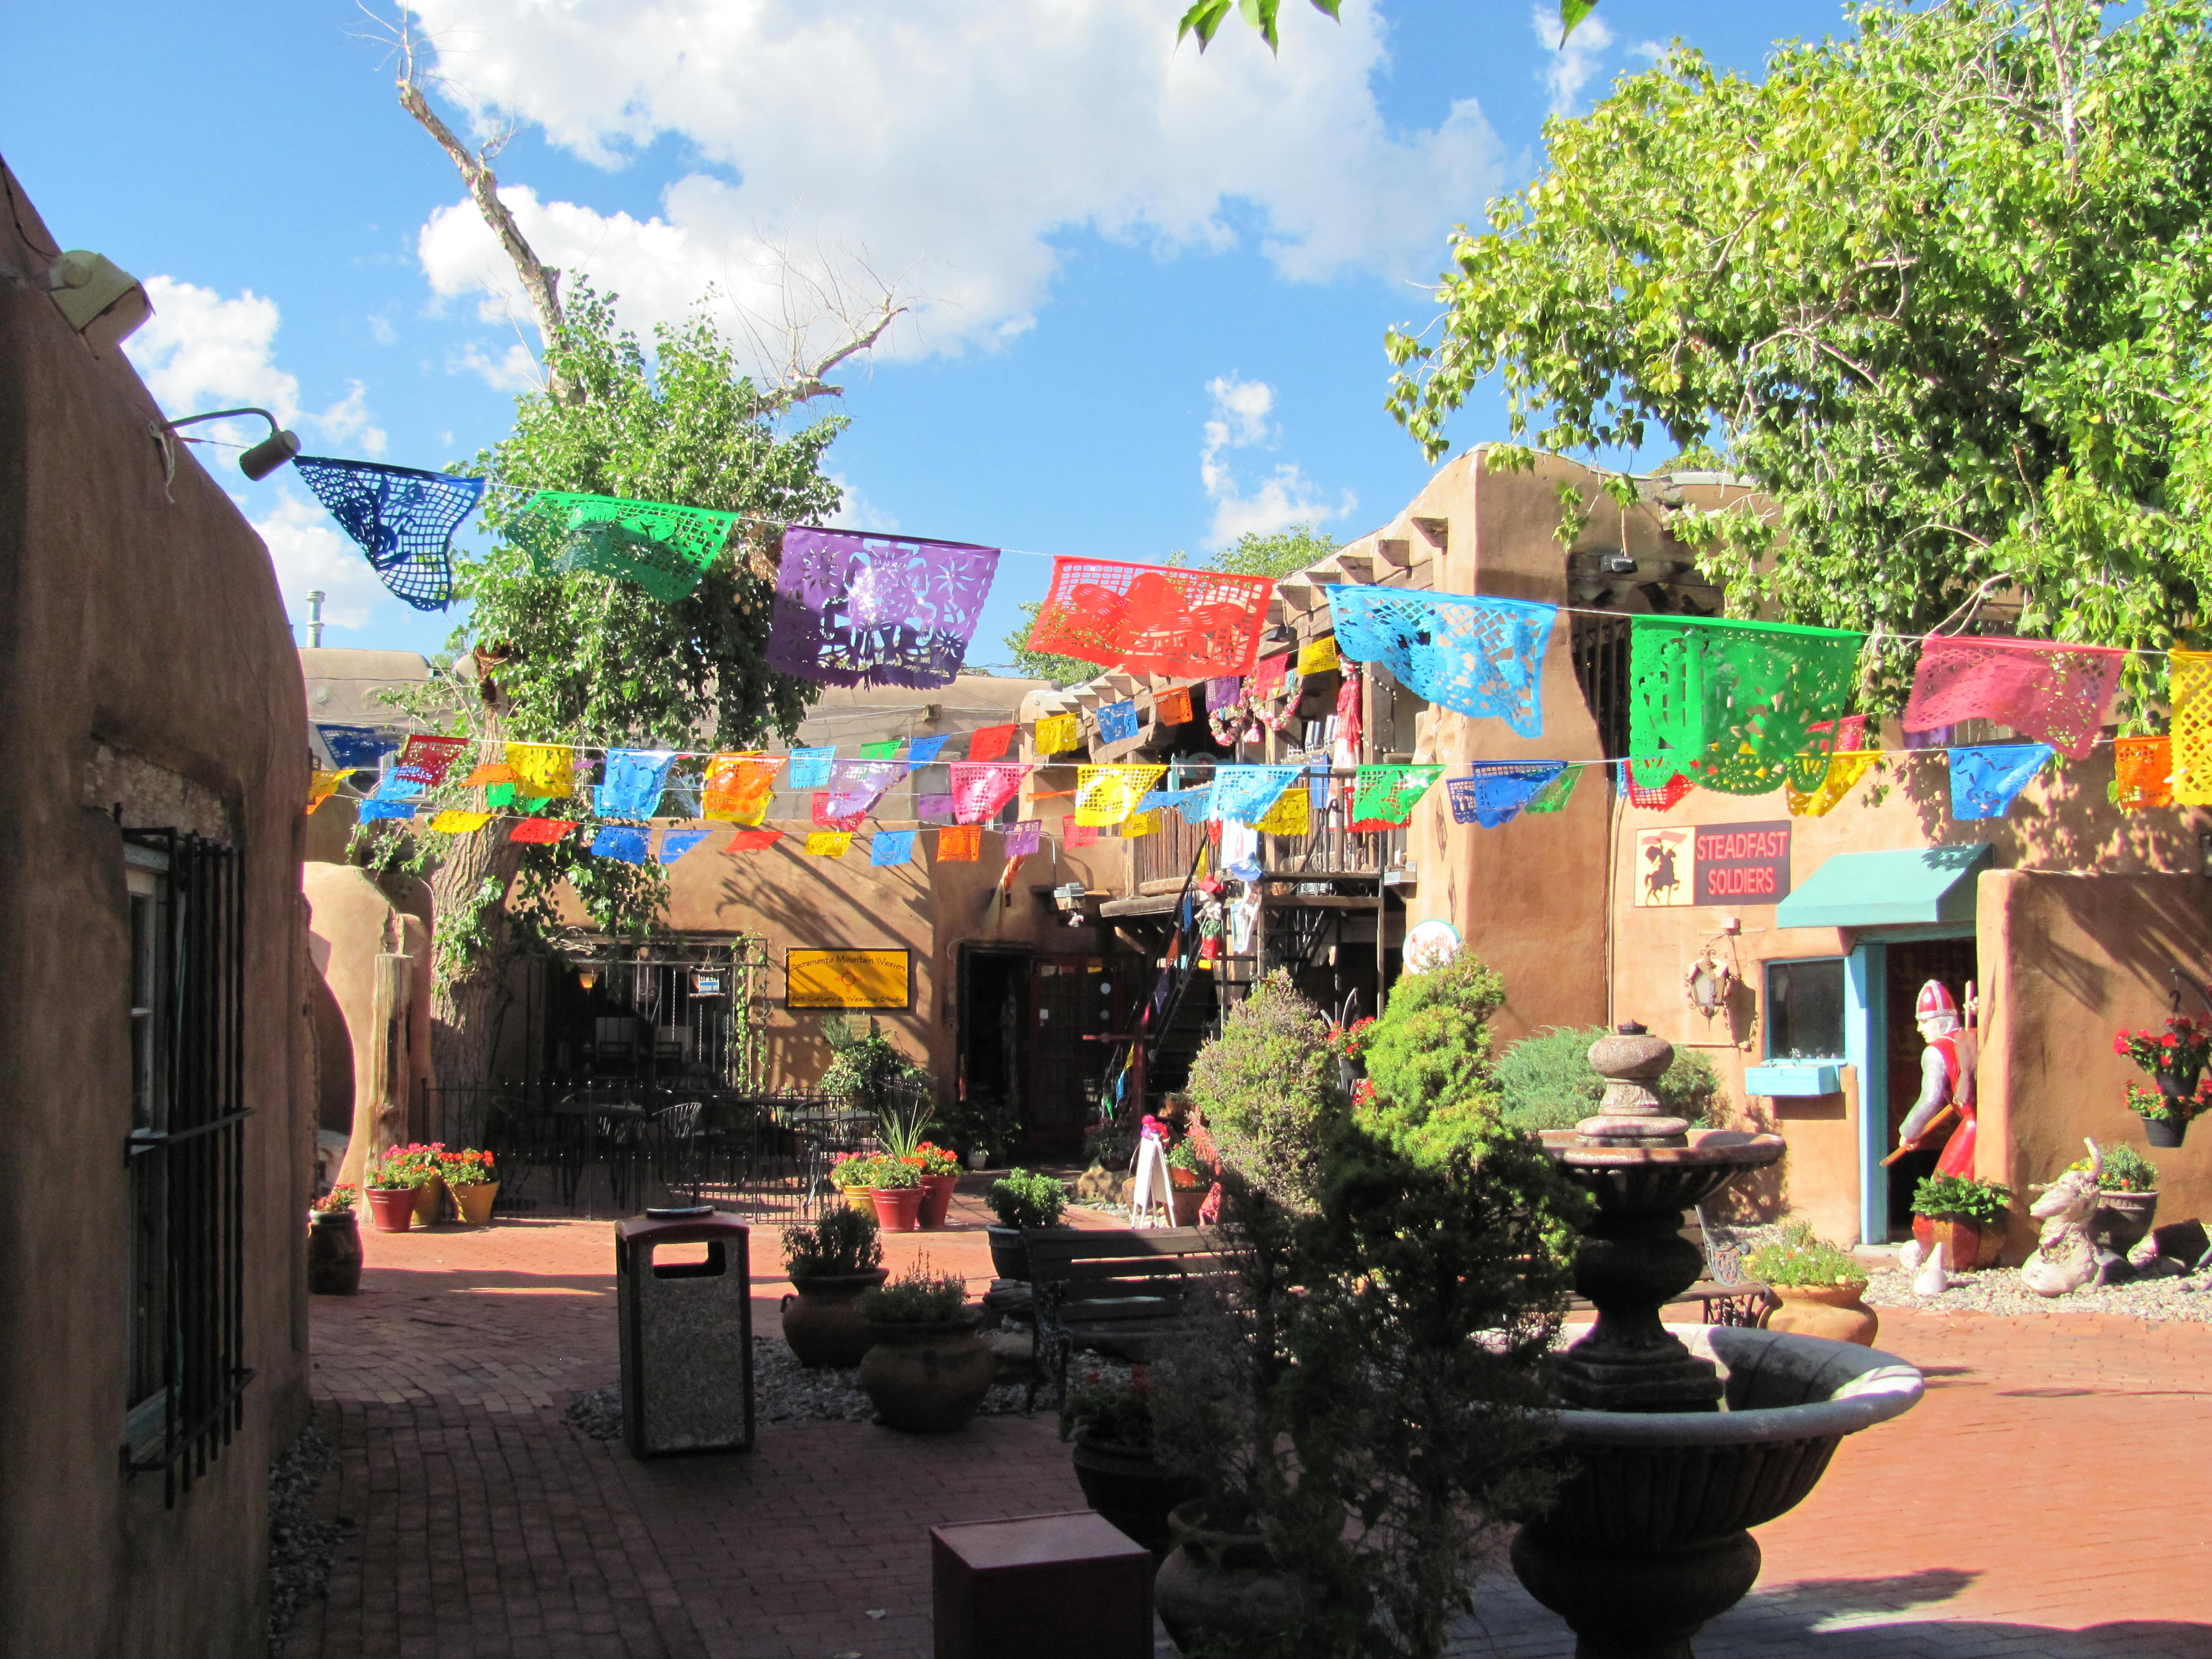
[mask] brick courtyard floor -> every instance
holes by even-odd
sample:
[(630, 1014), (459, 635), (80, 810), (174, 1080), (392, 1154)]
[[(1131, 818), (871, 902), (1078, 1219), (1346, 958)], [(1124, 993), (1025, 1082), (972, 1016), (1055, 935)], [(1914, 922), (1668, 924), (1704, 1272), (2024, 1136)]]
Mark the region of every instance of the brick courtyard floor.
[[(930, 1653), (927, 1526), (935, 1522), (1082, 1507), (1051, 1417), (981, 1419), (950, 1437), (910, 1437), (866, 1424), (764, 1425), (754, 1454), (641, 1462), (564, 1425), (563, 1407), (617, 1377), (611, 1227), (605, 1222), (514, 1220), (487, 1230), (364, 1235), (369, 1265), (359, 1297), (314, 1299), (315, 1391), (320, 1425), (339, 1454), (316, 1511), (349, 1522), (325, 1601), (310, 1605), (289, 1644), (290, 1659), (565, 1659), (568, 1656), (667, 1656), (669, 1659), (915, 1659)], [(1797, 1510), (1757, 1532), (1766, 1563), (1758, 1590), (1699, 1638), (1700, 1659), (1802, 1653), (1844, 1659), (2211, 1658), (2212, 1325), (2146, 1323), (2087, 1314), (2013, 1320), (1884, 1310), (1881, 1343), (1929, 1373), (1928, 1398), (1904, 1419), (1846, 1442), (1819, 1489)], [(1572, 1639), (1506, 1577), (1485, 1583), (1454, 1655), (1566, 1659)], [(981, 1209), (963, 1195), (948, 1231), (886, 1239), (895, 1270), (920, 1251), (983, 1289), (990, 1273)], [(776, 1333), (781, 1248), (774, 1228), (752, 1235), (757, 1332)]]

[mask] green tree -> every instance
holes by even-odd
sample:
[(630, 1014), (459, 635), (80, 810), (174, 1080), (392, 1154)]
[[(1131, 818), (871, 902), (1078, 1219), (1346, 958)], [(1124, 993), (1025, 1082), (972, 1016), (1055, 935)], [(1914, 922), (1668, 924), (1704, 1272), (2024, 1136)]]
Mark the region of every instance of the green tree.
[[(1204, 52), (1233, 8), (1261, 34), (1272, 52), (1279, 48), (1278, 21), (1282, 0), (1194, 0), (1178, 22), (1177, 42), (1194, 32)], [(1595, 9), (1599, 0), (1559, 0), (1559, 13), (1562, 27), (1561, 40)], [(1341, 0), (1310, 0), (1315, 8), (1334, 20), (1340, 17)]]
[[(2203, 639), (2203, 587), (2212, 543), (2212, 77), (2203, 0), (2148, 0), (2136, 17), (2106, 31), (2098, 0), (1950, 0), (1923, 9), (1857, 8), (1854, 37), (1778, 48), (1760, 80), (1721, 72), (1685, 49), (1620, 84), (1588, 118), (1548, 123), (1549, 172), (1490, 209), (1486, 232), (1456, 236), (1434, 339), (1393, 331), (1391, 410), (1434, 458), (1447, 449), (1446, 421), (1483, 376), (1501, 375), (1516, 444), (1492, 458), (1510, 466), (1530, 454), (1717, 443), (1777, 506), (1674, 516), (1739, 613), (1915, 635), (1961, 615), (2029, 635), (2154, 649)], [(2129, 671), (2138, 711), (2160, 690), (2162, 660), (2136, 657)], [(1911, 653), (1890, 652), (1887, 697)]]
[[(465, 469), (492, 481), (484, 514), (493, 541), (458, 564), (458, 588), (472, 609), (456, 641), (486, 666), (473, 697), (416, 710), (477, 737), (601, 746), (743, 748), (792, 733), (817, 691), (810, 683), (767, 671), (763, 653), (773, 593), (772, 534), (744, 525), (691, 594), (672, 605), (623, 579), (590, 573), (542, 574), (506, 532), (538, 489), (578, 490), (737, 512), (764, 526), (818, 520), (836, 508), (839, 489), (822, 471), (822, 454), (846, 422), (833, 415), (781, 432), (776, 391), (757, 389), (704, 311), (683, 325), (656, 329), (652, 350), (617, 324), (611, 300), (578, 284), (547, 352), (548, 388), (519, 397), (514, 432)], [(580, 835), (548, 846), (520, 846), (495, 834), (448, 837), (386, 832), (374, 837), (370, 860), (383, 868), (428, 869), (436, 908), (439, 966), (433, 1057), (442, 1081), (459, 1085), (487, 1077), (513, 957), (546, 946), (565, 883), (602, 930), (641, 938), (659, 921), (667, 892), (660, 869), (591, 857)], [(555, 800), (547, 814), (581, 813), (582, 803)]]
[(1356, 1110), (1360, 1126), (1424, 1164), (1441, 1166), (1457, 1152), (1480, 1153), (1498, 1137), (1499, 1097), (1492, 1073), (1492, 1037), (1486, 1023), (1505, 1000), (1503, 976), (1464, 951), (1447, 963), (1422, 974), (1404, 975), (1391, 988), (1385, 1010), (1372, 1026), (1364, 1062), (1373, 1093)]
[[(1209, 558), (1201, 568), (1231, 574), (1281, 578), (1322, 561), (1339, 545), (1334, 538), (1308, 521), (1271, 532), (1248, 532)], [(1006, 638), (1006, 645), (1023, 674), (1066, 686), (1085, 683), (1105, 671), (1097, 664), (1060, 654), (1030, 650), (1027, 641), (1042, 603), (1030, 600), (1018, 605), (1025, 621)], [(1188, 556), (1179, 550), (1170, 554), (1164, 562), (1173, 567), (1185, 564)]]

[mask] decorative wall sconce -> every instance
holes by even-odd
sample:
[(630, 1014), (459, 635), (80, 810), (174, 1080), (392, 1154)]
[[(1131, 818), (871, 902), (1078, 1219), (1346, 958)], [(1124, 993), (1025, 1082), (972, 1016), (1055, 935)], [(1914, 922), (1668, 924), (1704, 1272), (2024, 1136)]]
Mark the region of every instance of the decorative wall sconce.
[(1740, 979), (1735, 963), (1721, 959), (1713, 943), (1708, 943), (1686, 971), (1683, 981), (1686, 1000), (1709, 1021), (1725, 1010), (1729, 996)]
[(258, 415), (269, 423), (271, 435), (244, 451), (238, 459), (240, 470), (249, 480), (258, 482), (295, 458), (301, 450), (301, 440), (291, 431), (283, 428), (270, 411), (255, 406), (208, 412), (161, 423), (165, 431), (210, 420), (246, 415)]

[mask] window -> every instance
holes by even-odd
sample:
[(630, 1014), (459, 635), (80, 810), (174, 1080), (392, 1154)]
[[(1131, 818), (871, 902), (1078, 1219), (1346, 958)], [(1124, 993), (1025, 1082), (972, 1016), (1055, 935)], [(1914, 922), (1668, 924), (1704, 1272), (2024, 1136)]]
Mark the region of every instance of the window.
[(1771, 962), (1766, 965), (1766, 1057), (1770, 1060), (1841, 1058), (1844, 1054), (1844, 963), (1841, 957), (1819, 960)]
[(239, 855), (231, 849), (169, 831), (129, 831), (125, 847), (131, 950), (127, 1038), (131, 1051), (131, 1104), (127, 1140), (131, 1213), (126, 1419), (123, 1462), (130, 1474), (161, 1472), (169, 1501), (207, 1468), (242, 1422), (241, 1393), (253, 1374), (243, 1365), (243, 927)]

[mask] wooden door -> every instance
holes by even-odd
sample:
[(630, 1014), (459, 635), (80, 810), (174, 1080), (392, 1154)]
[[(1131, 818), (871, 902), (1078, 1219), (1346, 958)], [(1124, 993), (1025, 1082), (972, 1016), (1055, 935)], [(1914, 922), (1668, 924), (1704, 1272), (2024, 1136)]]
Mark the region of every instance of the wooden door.
[(1095, 1113), (1105, 1066), (1115, 1045), (1104, 1039), (1129, 1031), (1140, 961), (1133, 956), (1039, 955), (1035, 960), (1030, 1003), (1031, 1030), (1028, 1050), (1030, 1077), (1024, 1118), (1024, 1146), (1035, 1154), (1071, 1158), (1080, 1154), (1085, 1124)]

